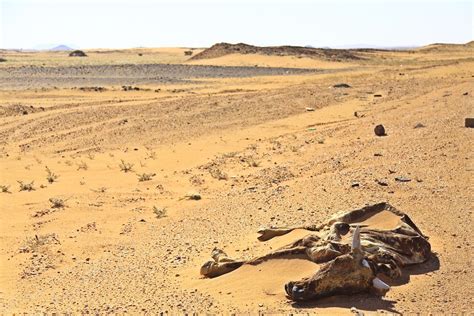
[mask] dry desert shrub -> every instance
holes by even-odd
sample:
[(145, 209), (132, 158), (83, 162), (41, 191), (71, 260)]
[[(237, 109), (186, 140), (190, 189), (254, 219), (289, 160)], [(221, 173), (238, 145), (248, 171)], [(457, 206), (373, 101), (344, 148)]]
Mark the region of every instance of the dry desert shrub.
[(35, 189), (33, 185), (34, 185), (34, 181), (29, 182), (31, 183), (26, 183), (22, 181), (16, 181), (18, 182), (20, 187), (20, 191), (34, 191)]
[(47, 177), (46, 178), (48, 182), (48, 183), (52, 184), (52, 183), (56, 182), (59, 177), (60, 176), (54, 173), (46, 166)]
[(253, 157), (246, 157), (244, 160), (250, 168), (251, 167), (258, 167), (260, 166), (260, 162), (256, 161)]
[(106, 187), (100, 187), (97, 189), (91, 189), (91, 191), (98, 193), (104, 193), (106, 192), (108, 188)]
[(4, 58), (0, 58), (0, 62), (5, 62), (8, 60)]
[(166, 217), (167, 210), (165, 209), (167, 208), (161, 208), (154, 206), (153, 207), (153, 211), (157, 218), (161, 218)]
[(61, 244), (56, 234), (52, 233), (53, 234), (36, 235), (32, 238), (27, 238), (26, 242), (25, 242), (23, 247), (20, 247), (19, 252), (24, 253), (31, 253), (38, 252), (40, 247), (51, 244)]
[(157, 159), (157, 155), (155, 151), (148, 151), (146, 157), (146, 159), (150, 159), (155, 160)]
[(88, 170), (88, 166), (87, 163), (84, 162), (84, 161), (80, 161), (82, 162), (77, 165), (78, 166), (77, 170)]
[(209, 170), (210, 175), (214, 178), (220, 180), (228, 180), (228, 175), (217, 167), (211, 167)]
[(87, 57), (87, 54), (81, 50), (75, 50), (69, 53), (69, 57)]
[(250, 144), (247, 148), (247, 149), (255, 151), (255, 149), (256, 151), (258, 147), (257, 144)]
[(119, 165), (120, 170), (126, 173), (129, 172), (133, 171), (133, 168), (134, 164), (128, 163), (123, 160), (121, 160), (121, 163)]
[(51, 204), (51, 208), (64, 208), (66, 206), (65, 203), (66, 201), (60, 198), (50, 198), (49, 200)]
[(141, 182), (153, 180), (151, 179), (157, 174), (153, 173), (141, 173), (143, 174), (138, 174), (138, 180)]
[(0, 191), (3, 193), (12, 193), (9, 190), (10, 186), (11, 185), (0, 185)]

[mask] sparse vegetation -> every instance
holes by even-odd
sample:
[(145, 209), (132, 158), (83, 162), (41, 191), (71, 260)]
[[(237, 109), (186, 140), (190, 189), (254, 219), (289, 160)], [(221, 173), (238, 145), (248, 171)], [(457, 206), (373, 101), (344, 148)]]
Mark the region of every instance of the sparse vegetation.
[(167, 208), (161, 208), (154, 206), (153, 207), (153, 211), (157, 218), (161, 218), (166, 217), (167, 210), (165, 209)]
[(0, 191), (3, 193), (12, 193), (9, 190), (10, 186), (11, 185), (0, 185)]
[(256, 161), (253, 157), (246, 157), (244, 160), (250, 168), (251, 167), (258, 167), (260, 166), (260, 162)]
[(257, 151), (257, 147), (258, 148), (256, 144), (250, 144), (247, 148), (247, 149), (255, 151), (256, 149)]
[(94, 160), (95, 156), (93, 153), (89, 152), (87, 155), (87, 156), (90, 160)]
[(47, 176), (46, 178), (48, 182), (48, 183), (52, 184), (52, 183), (56, 182), (59, 177), (60, 176), (56, 174), (51, 171), (47, 165), (46, 168)]
[(20, 247), (19, 252), (22, 253), (31, 253), (38, 252), (39, 248), (45, 245), (52, 244), (60, 244), (59, 238), (56, 234), (52, 233), (52, 234), (39, 235), (35, 235), (35, 237), (33, 238), (28, 238), (25, 243), (23, 247)]
[(63, 208), (65, 207), (65, 203), (66, 201), (60, 198), (50, 198), (49, 200), (51, 204), (51, 208)]
[(70, 53), (69, 54), (70, 57), (87, 57), (86, 53), (81, 50), (75, 50)]
[(100, 187), (97, 189), (91, 189), (91, 191), (98, 193), (105, 193), (107, 191), (107, 187)]
[(213, 167), (209, 169), (209, 172), (212, 177), (219, 180), (228, 180), (228, 175), (224, 172), (218, 168), (217, 167)]
[(33, 191), (35, 190), (34, 185), (34, 181), (29, 182), (31, 183), (26, 183), (22, 181), (16, 181), (18, 182), (20, 187), (20, 191)]
[(133, 171), (133, 168), (134, 164), (128, 163), (123, 160), (121, 160), (121, 163), (119, 165), (120, 170), (126, 173), (129, 172)]
[(155, 151), (148, 151), (147, 154), (146, 159), (150, 159), (155, 160), (157, 159), (157, 155)]
[(141, 173), (143, 174), (138, 174), (138, 180), (141, 182), (153, 180), (151, 179), (157, 174), (153, 173)]
[(80, 161), (82, 162), (77, 165), (78, 166), (77, 170), (88, 170), (88, 166), (87, 163), (84, 162), (84, 161)]
[(7, 59), (0, 57), (0, 62), (6, 62), (7, 60)]

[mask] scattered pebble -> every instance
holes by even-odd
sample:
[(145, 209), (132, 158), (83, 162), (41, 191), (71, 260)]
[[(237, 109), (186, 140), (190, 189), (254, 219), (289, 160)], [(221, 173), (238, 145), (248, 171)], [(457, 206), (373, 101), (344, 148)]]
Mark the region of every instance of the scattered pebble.
[(409, 178), (401, 176), (397, 176), (396, 178), (395, 176), (395, 180), (399, 182), (409, 182), (412, 180)]

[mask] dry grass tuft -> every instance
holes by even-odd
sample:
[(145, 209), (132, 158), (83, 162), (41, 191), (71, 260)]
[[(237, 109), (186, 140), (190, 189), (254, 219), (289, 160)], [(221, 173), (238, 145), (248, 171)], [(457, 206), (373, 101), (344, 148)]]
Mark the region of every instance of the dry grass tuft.
[(52, 184), (52, 183), (56, 182), (56, 181), (59, 177), (60, 176), (56, 174), (51, 171), (48, 167), (47, 165), (46, 168), (47, 176), (46, 178), (48, 182), (48, 183)]
[(27, 238), (26, 242), (25, 242), (24, 246), (19, 248), (19, 252), (22, 253), (31, 253), (38, 252), (40, 247), (47, 245), (54, 244), (61, 244), (57, 235), (53, 233), (51, 234), (39, 235), (35, 235), (35, 237), (33, 238)]
[(138, 174), (138, 180), (141, 182), (148, 181), (152, 180), (153, 177), (157, 175), (154, 173), (144, 173), (142, 174)]
[(162, 218), (168, 216), (166, 215), (167, 211), (166, 208), (161, 208), (154, 206), (153, 207), (153, 211), (155, 214), (157, 218)]
[(11, 185), (0, 185), (0, 191), (3, 193), (12, 193), (9, 190), (10, 186)]
[(121, 160), (121, 163), (119, 165), (120, 170), (126, 173), (129, 172), (133, 171), (133, 168), (134, 164), (128, 163), (123, 160)]
[(66, 206), (65, 203), (66, 201), (60, 198), (50, 198), (49, 200), (51, 204), (51, 208), (64, 208)]
[(98, 193), (104, 193), (106, 192), (108, 188), (106, 187), (100, 187), (97, 189), (91, 189), (91, 191)]
[(253, 157), (246, 157), (244, 160), (250, 168), (251, 167), (258, 167), (260, 166), (260, 162), (256, 161)]
[(148, 151), (147, 154), (146, 159), (150, 159), (155, 160), (157, 159), (157, 155), (155, 151)]
[(209, 170), (210, 175), (214, 178), (220, 180), (228, 180), (228, 175), (217, 167), (211, 167)]
[(26, 183), (22, 181), (16, 181), (18, 182), (20, 187), (20, 191), (34, 191), (35, 189), (33, 185), (34, 185), (34, 181), (30, 182), (31, 183)]
[(84, 162), (84, 161), (80, 161), (82, 162), (77, 165), (78, 166), (77, 170), (88, 170), (88, 166), (87, 163)]

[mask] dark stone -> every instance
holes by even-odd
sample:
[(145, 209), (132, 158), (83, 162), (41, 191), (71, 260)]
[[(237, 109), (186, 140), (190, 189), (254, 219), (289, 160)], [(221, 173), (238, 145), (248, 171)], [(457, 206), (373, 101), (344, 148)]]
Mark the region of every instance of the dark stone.
[(384, 126), (381, 124), (377, 125), (374, 129), (374, 132), (376, 136), (385, 136), (386, 134)]
[(344, 83), (341, 83), (333, 85), (334, 88), (350, 88), (352, 87), (348, 84)]
[(474, 126), (474, 118), (465, 118), (465, 127), (473, 128)]
[(417, 123), (414, 127), (415, 129), (420, 128), (422, 128), (427, 127), (421, 123)]
[(374, 94), (374, 97), (382, 97), (382, 95), (380, 94)]
[(412, 180), (410, 179), (402, 176), (399, 176), (395, 177), (395, 180), (399, 182), (409, 182)]

